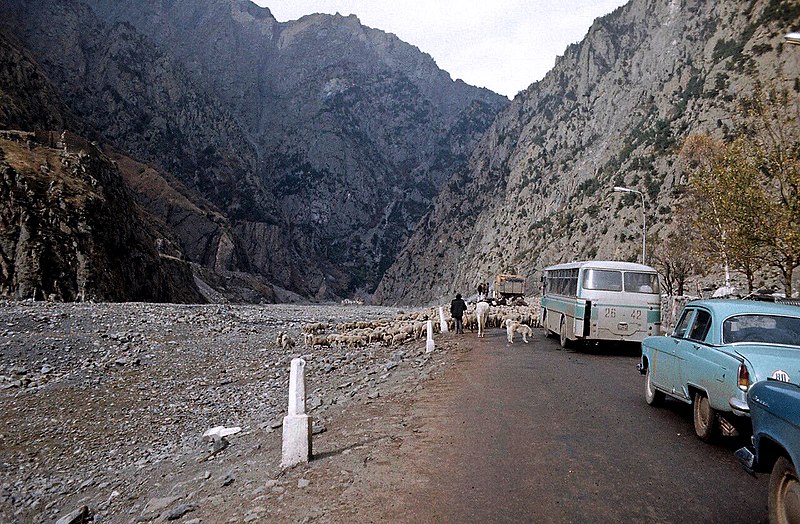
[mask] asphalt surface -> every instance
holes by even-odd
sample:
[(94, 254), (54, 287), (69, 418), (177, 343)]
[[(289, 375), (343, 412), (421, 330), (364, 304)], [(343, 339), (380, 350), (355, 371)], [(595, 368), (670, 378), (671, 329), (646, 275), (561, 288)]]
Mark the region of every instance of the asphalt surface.
[(732, 454), (747, 438), (727, 439), (710, 446), (698, 440), (693, 432), (691, 407), (669, 399), (661, 409), (648, 406), (644, 400), (644, 378), (635, 370), (640, 348), (611, 346), (585, 350), (562, 350), (555, 340), (545, 339), (542, 330), (536, 330), (530, 344), (507, 344), (504, 330), (490, 330), (485, 339), (462, 335), (470, 349), (446, 376), (429, 389), (413, 409), (421, 422), (415, 468), (430, 481), (406, 494), (405, 518), (414, 522), (656, 522), (751, 523), (767, 521), (767, 475), (755, 478), (746, 474)]

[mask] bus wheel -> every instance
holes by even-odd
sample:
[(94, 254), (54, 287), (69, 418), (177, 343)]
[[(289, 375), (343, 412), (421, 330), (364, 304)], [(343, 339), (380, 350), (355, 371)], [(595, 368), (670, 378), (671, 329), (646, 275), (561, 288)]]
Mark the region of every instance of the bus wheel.
[(566, 349), (570, 347), (571, 343), (567, 336), (566, 327), (566, 323), (563, 315), (560, 322), (559, 339), (561, 347)]
[(544, 333), (546, 338), (551, 338), (556, 334), (551, 330), (549, 329), (548, 320), (548, 313), (546, 309), (543, 311), (542, 322), (542, 326), (544, 329)]

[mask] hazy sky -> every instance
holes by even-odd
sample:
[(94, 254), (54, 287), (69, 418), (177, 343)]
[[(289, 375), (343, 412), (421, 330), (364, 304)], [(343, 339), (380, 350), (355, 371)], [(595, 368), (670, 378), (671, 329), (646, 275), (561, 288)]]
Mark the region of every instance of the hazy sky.
[(579, 41), (584, 37), (595, 18), (611, 12), (628, 0), (494, 0), (488, 1), (440, 0), (254, 0), (259, 5), (269, 7), (276, 19), (283, 22), (316, 12), (358, 16), (362, 24), (394, 34), (432, 56), (439, 67), (470, 84), (488, 88), (511, 97), (542, 77), (553, 67), (556, 56), (562, 55), (568, 45)]

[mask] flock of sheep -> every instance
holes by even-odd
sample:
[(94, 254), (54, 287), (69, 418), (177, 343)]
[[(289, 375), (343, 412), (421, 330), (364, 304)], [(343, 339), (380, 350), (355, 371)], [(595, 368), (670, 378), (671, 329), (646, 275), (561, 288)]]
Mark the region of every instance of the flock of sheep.
[[(431, 307), (421, 311), (397, 314), (396, 318), (342, 323), (334, 326), (330, 324), (321, 322), (307, 323), (302, 326), (302, 334), (304, 346), (313, 348), (318, 347), (358, 347), (378, 343), (390, 346), (395, 346), (425, 337), (427, 332), (427, 321), (432, 320), (434, 331), (439, 333), (440, 329), (439, 307)], [(530, 333), (530, 327), (537, 327), (539, 323), (539, 306), (514, 306), (505, 305), (491, 307), (486, 318), (485, 328), (506, 328), (511, 343), (514, 331), (522, 334), (525, 341)], [(474, 332), (478, 329), (478, 321), (475, 304), (470, 304), (464, 316), (464, 328)], [(295, 346), (295, 341), (289, 333), (281, 331), (277, 336), (275, 344), (284, 349)], [(454, 322), (450, 315), (447, 307), (443, 307), (444, 318), (450, 331), (454, 329)]]

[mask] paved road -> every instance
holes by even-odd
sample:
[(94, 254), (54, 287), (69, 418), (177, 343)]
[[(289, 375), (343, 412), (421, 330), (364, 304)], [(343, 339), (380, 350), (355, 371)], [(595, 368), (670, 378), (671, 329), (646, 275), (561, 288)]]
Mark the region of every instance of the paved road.
[(417, 502), (407, 510), (410, 520), (444, 522), (721, 522), (766, 522), (767, 476), (751, 477), (745, 473), (732, 454), (742, 440), (707, 445), (694, 436), (690, 407), (669, 400), (661, 409), (646, 405), (643, 398), (643, 378), (637, 373), (638, 347), (623, 349), (611, 347), (595, 352), (562, 351), (556, 342), (547, 338), (537, 329), (531, 344), (506, 344), (504, 331), (492, 330), (484, 340), (464, 334), (471, 348), (456, 368), (428, 391), (414, 410), (423, 423), (420, 435), (423, 472), (431, 481), (423, 493), (409, 494)]

